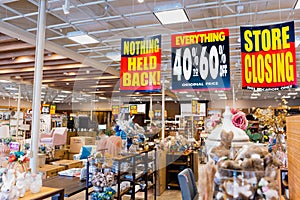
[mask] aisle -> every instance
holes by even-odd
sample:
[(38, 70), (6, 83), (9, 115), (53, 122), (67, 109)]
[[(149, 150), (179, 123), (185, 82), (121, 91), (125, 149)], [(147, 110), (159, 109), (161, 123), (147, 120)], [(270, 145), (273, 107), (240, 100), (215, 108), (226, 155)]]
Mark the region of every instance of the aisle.
[[(181, 200), (181, 191), (179, 190), (165, 190), (161, 196), (157, 196), (156, 200), (171, 200), (169, 199), (176, 200)], [(82, 192), (77, 194), (69, 198), (64, 198), (67, 200), (84, 200), (85, 198), (85, 191)], [(128, 196), (124, 196), (122, 200), (130, 200), (130, 197)], [(198, 162), (198, 169), (203, 165), (205, 165)], [(140, 198), (136, 197), (136, 200), (143, 200), (143, 198)], [(46, 200), (51, 200), (51, 198), (47, 198)], [(148, 199), (151, 200), (150, 195)], [(197, 186), (198, 188), (198, 184), (197, 182)], [(199, 180), (200, 176), (198, 179)]]

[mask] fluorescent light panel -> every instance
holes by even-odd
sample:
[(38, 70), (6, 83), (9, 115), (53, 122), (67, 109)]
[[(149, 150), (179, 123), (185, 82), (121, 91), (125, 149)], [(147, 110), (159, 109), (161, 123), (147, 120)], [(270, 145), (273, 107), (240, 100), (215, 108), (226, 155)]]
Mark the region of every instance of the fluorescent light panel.
[(290, 92), (286, 95), (290, 96), (297, 95), (299, 93), (297, 92)]
[(182, 9), (171, 10), (158, 12), (154, 13), (157, 18), (160, 22), (160, 23), (164, 25), (177, 23), (181, 23), (188, 22), (189, 20), (186, 13), (184, 9), (180, 8)]
[(120, 61), (121, 60), (121, 56), (120, 52), (109, 52), (105, 54), (106, 57), (114, 61)]
[(160, 6), (155, 8), (154, 14), (160, 22), (160, 23), (164, 25), (167, 24), (181, 23), (190, 21), (189, 20), (188, 17), (183, 7), (180, 3), (172, 3), (174, 4), (163, 5), (165, 6)]
[(295, 3), (294, 9), (299, 9), (300, 7), (300, 1), (298, 0), (297, 0), (296, 5)]
[(76, 32), (71, 32), (67, 33), (67, 37), (72, 40), (80, 44), (88, 44), (99, 43), (99, 41), (95, 39), (81, 31), (74, 31)]

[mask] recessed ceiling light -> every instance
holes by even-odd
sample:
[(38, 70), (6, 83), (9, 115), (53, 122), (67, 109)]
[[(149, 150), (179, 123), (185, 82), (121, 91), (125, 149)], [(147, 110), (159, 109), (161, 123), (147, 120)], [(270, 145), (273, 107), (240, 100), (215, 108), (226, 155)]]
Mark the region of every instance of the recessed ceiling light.
[(4, 88), (7, 90), (16, 91), (18, 90), (18, 88), (8, 87)]
[(169, 24), (179, 23), (188, 22), (189, 20), (185, 11), (180, 3), (176, 3), (178, 4), (170, 4), (163, 6), (162, 6), (155, 8), (154, 14), (160, 22), (160, 23), (164, 25)]
[(295, 4), (294, 9), (299, 9), (300, 7), (300, 1), (298, 0), (297, 1)]
[(121, 59), (121, 53), (119, 52), (109, 52), (105, 54), (106, 57), (114, 61), (120, 61)]
[(81, 31), (74, 31), (76, 32), (71, 32), (67, 33), (67, 37), (72, 40), (80, 44), (88, 44), (99, 43), (99, 41), (93, 38), (85, 33)]
[(65, 90), (61, 91), (63, 93), (73, 93), (70, 91), (63, 91)]
[(112, 85), (106, 84), (108, 85), (98, 85), (90, 86), (90, 88), (102, 88), (113, 87), (113, 85)]
[(68, 96), (66, 95), (59, 95), (56, 97), (62, 98), (66, 98)]
[(259, 93), (252, 93), (251, 96), (261, 96), (261, 94)]
[(11, 81), (5, 80), (0, 80), (0, 83), (11, 83)]

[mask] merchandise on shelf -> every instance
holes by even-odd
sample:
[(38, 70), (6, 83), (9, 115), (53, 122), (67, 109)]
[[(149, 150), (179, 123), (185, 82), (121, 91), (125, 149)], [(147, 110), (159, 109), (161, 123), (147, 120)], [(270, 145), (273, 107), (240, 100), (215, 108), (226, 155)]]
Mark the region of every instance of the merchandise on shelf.
[(144, 199), (148, 198), (147, 192), (152, 186), (154, 190), (154, 196), (156, 189), (155, 185), (156, 173), (156, 150), (152, 150), (150, 151), (140, 151), (133, 154), (128, 155), (124, 156), (117, 156), (113, 158), (108, 158), (113, 160), (112, 165), (108, 165), (105, 157), (99, 155), (96, 157), (90, 158), (87, 166), (89, 170), (89, 175), (85, 175), (90, 178), (86, 180), (91, 182), (94, 187), (94, 192), (91, 197), (96, 200), (100, 199), (104, 196), (110, 199), (114, 194), (114, 198), (121, 199), (124, 194), (128, 194), (131, 195), (131, 199), (135, 199), (135, 193), (140, 192), (140, 191), (144, 192)]

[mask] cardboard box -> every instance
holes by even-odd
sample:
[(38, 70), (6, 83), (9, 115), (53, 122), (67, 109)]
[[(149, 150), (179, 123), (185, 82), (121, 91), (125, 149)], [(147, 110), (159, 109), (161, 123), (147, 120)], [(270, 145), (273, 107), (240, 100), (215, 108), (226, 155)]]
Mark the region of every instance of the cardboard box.
[(38, 171), (43, 173), (43, 179), (45, 179), (53, 176), (57, 176), (59, 171), (61, 171), (65, 170), (65, 167), (63, 166), (59, 166), (49, 165), (47, 164), (42, 167), (40, 167), (39, 166)]
[(91, 137), (96, 137), (96, 132), (90, 131), (89, 132), (83, 131), (79, 131), (81, 132), (77, 132), (78, 136)]
[(77, 153), (69, 153), (68, 158), (68, 160), (74, 160), (73, 157), (75, 154), (79, 154)]
[(56, 149), (54, 154), (54, 158), (63, 159), (68, 159), (68, 150), (62, 149)]
[(55, 161), (50, 164), (58, 166), (63, 166), (66, 168), (64, 169), (78, 168), (82, 168), (82, 161), (78, 160), (58, 160), (60, 161)]
[(77, 136), (77, 133), (75, 132), (67, 132), (67, 140), (66, 145), (70, 145), (70, 138), (73, 137)]
[(95, 145), (95, 137), (71, 137), (70, 140), (70, 153), (79, 153), (81, 149), (82, 146), (87, 145)]

